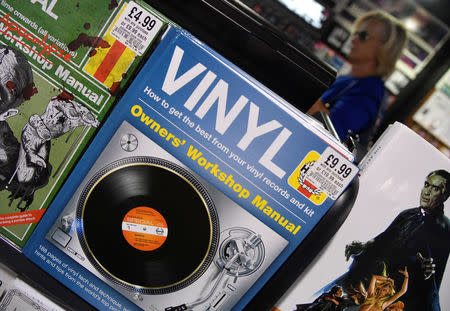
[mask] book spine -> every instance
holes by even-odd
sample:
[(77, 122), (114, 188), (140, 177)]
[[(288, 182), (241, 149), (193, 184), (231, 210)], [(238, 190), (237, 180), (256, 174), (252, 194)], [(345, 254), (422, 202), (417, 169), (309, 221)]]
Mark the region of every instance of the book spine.
[(367, 153), (361, 161), (359, 166), (360, 170), (360, 175), (364, 174), (372, 167), (373, 167), (375, 162), (379, 159), (381, 155), (385, 154), (385, 150), (389, 145), (391, 141), (395, 139), (395, 137), (399, 131), (397, 130), (398, 128), (397, 124), (391, 124), (383, 133), (374, 144)]

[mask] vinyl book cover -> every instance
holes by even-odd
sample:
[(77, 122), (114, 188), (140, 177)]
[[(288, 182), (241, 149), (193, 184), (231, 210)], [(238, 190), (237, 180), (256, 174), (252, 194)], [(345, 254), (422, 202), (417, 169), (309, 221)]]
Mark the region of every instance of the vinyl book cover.
[(286, 311), (303, 310), (450, 310), (450, 300), (447, 294), (450, 289), (450, 275), (448, 262), (449, 250), (449, 185), (450, 160), (441, 152), (403, 124), (397, 122), (389, 126), (362, 161), (360, 165), (361, 172), (358, 197), (348, 218), (320, 255), (272, 309)]
[(63, 0), (41, 1), (15, 1), (5, 0), (0, 2), (0, 61), (1, 89), (0, 114), (0, 232), (19, 247), (23, 246), (90, 138), (142, 60), (152, 44), (169, 21), (142, 2), (116, 1), (73, 1)]
[(269, 90), (184, 30), (171, 27), (97, 134), (46, 213), (23, 250), (26, 256), (98, 309), (119, 310), (241, 310), (300, 244), (358, 173), (358, 169), (351, 161), (351, 154), (336, 141), (313, 130), (306, 118)]

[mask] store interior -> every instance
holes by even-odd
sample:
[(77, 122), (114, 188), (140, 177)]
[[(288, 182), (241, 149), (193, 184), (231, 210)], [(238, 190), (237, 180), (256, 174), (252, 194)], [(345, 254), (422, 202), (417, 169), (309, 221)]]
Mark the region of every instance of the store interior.
[(389, 92), (389, 103), (376, 137), (382, 133), (388, 125), (396, 121), (404, 123), (448, 156), (450, 156), (450, 129), (448, 124), (450, 104), (449, 88), (449, 27), (450, 19), (447, 13), (450, 8), (450, 3), (446, 1), (412, 0), (393, 1), (387, 0), (346, 0), (342, 1), (324, 0), (296, 1), (282, 0), (278, 1), (268, 0), (244, 0), (240, 2), (271, 23), (285, 35), (287, 40), (293, 44), (306, 49), (336, 70), (337, 74), (345, 74), (349, 66), (347, 59), (353, 22), (361, 15), (368, 11), (378, 9), (388, 12), (400, 20), (408, 30), (408, 42), (401, 58), (396, 65), (396, 69), (385, 84)]

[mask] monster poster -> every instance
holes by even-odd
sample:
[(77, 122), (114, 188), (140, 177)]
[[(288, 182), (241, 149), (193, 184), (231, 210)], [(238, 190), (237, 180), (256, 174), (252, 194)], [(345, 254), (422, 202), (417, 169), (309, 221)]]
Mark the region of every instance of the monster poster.
[(357, 199), (349, 216), (341, 228), (320, 255), (274, 307), (273, 310), (291, 311), (296, 310), (398, 310), (418, 311), (431, 310), (450, 310), (450, 299), (447, 294), (450, 288), (449, 258), (449, 212), (450, 162), (447, 157), (421, 137), (401, 123), (395, 123), (389, 127), (361, 162), (360, 186)]
[(122, 90), (138, 68), (141, 61), (147, 58), (152, 46), (156, 44), (169, 21), (144, 3), (115, 0), (108, 1), (64, 0), (38, 1), (34, 0), (20, 1), (2, 0), (0, 4), (0, 225), (0, 231), (6, 239), (21, 249), (79, 156)]

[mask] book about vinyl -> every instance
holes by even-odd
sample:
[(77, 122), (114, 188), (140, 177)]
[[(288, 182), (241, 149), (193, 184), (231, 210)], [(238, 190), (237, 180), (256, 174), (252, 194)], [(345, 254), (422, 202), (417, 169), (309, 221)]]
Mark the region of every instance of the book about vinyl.
[(69, 288), (97, 308), (115, 310), (241, 310), (301, 243), (358, 173), (358, 169), (352, 162), (352, 156), (340, 143), (307, 123), (307, 118), (275, 94), (185, 30), (173, 27), (169, 29), (124, 95), (114, 108), (65, 183), (24, 248), (24, 254)]

